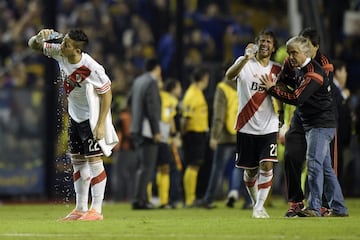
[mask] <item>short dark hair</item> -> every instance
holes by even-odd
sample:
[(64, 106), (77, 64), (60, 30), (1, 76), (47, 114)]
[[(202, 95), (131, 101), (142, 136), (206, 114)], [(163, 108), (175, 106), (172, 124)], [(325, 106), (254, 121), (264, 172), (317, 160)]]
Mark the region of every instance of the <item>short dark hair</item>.
[(169, 78), (165, 81), (165, 85), (164, 87), (165, 91), (170, 92), (174, 89), (175, 89), (176, 85), (180, 83), (179, 80), (173, 78)]
[(157, 58), (150, 58), (146, 60), (145, 65), (145, 70), (148, 72), (154, 70), (156, 66), (157, 68), (158, 64), (159, 66), (160, 64)]
[(88, 37), (85, 33), (85, 32), (79, 29), (73, 29), (68, 32), (68, 37), (74, 41), (75, 41), (75, 46), (83, 51), (86, 46), (87, 46), (88, 42), (89, 42)]
[(201, 81), (201, 80), (205, 75), (210, 73), (208, 68), (206, 67), (198, 67), (200, 68), (196, 68), (193, 72), (192, 77), (194, 82), (198, 82)]
[(299, 33), (299, 36), (302, 36), (309, 39), (312, 44), (312, 45), (316, 46), (320, 46), (320, 37), (316, 29), (309, 27), (305, 28)]

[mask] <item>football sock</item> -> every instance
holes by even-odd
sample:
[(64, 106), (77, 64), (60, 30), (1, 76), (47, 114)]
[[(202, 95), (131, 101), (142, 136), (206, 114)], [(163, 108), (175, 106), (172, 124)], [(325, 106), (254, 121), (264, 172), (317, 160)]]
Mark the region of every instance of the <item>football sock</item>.
[(183, 178), (185, 197), (185, 205), (187, 206), (191, 206), (194, 202), (196, 198), (196, 190), (197, 182), (198, 170), (190, 167), (187, 167), (184, 174), (184, 180)]
[(272, 185), (273, 174), (273, 170), (266, 171), (262, 170), (260, 170), (260, 173), (258, 183), (258, 192), (256, 204), (254, 208), (256, 209), (260, 209), (264, 207), (264, 202), (265, 202), (267, 198)]
[(88, 200), (90, 181), (90, 173), (89, 166), (86, 160), (82, 160), (76, 159), (78, 160), (73, 161), (73, 176), (74, 188), (76, 195), (76, 210), (84, 212), (88, 210)]
[(152, 186), (152, 182), (149, 182), (147, 186), (147, 193), (148, 201), (151, 202), (152, 198), (152, 189), (153, 191)]
[(258, 192), (258, 188), (256, 183), (258, 174), (251, 178), (251, 176), (250, 178), (246, 170), (244, 172), (244, 177), (243, 177), (246, 188), (249, 194), (252, 201), (252, 205), (255, 206)]
[(158, 192), (159, 197), (160, 205), (165, 205), (169, 203), (169, 199), (170, 181), (170, 177), (169, 173), (164, 173), (160, 171), (158, 171), (156, 176), (156, 180), (157, 184)]
[(91, 209), (95, 209), (98, 213), (102, 213), (102, 205), (104, 197), (105, 189), (106, 185), (107, 177), (103, 164), (103, 160), (99, 160), (101, 161), (89, 162), (89, 163), (91, 175), (92, 176), (91, 183), (91, 192), (92, 198)]

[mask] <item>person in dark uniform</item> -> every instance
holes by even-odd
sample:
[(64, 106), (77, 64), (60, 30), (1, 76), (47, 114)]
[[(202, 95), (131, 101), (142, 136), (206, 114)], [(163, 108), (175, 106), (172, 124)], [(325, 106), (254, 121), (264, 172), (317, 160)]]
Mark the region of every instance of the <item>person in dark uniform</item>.
[[(330, 80), (320, 64), (311, 58), (311, 52), (310, 41), (306, 38), (302, 36), (296, 36), (287, 41), (286, 45), (289, 56), (289, 62), (290, 72), (295, 69), (295, 75), (287, 76), (287, 70), (285, 66), (276, 83), (270, 79), (268, 75), (261, 76), (261, 80), (268, 93), (280, 100), (286, 103), (297, 106), (298, 115), (305, 133), (305, 138), (307, 147), (306, 151), (306, 155), (308, 171), (308, 178), (309, 194), (308, 201), (309, 207), (305, 209), (300, 209), (298, 216), (311, 217), (321, 216), (322, 196), (324, 194), (332, 211), (328, 216), (348, 216), (348, 213), (340, 185), (331, 164), (330, 143), (334, 137), (336, 128), (335, 110), (333, 106), (332, 94), (330, 90)], [(284, 83), (293, 89), (288, 89), (284, 88)]]
[(347, 70), (346, 63), (340, 60), (333, 60), (334, 70), (334, 79), (333, 77), (334, 86), (333, 90), (334, 102), (336, 106), (338, 114), (337, 115), (337, 140), (338, 164), (333, 168), (337, 169), (337, 175), (341, 185), (343, 183), (343, 179), (344, 151), (350, 145), (352, 126), (352, 120), (350, 102), (350, 97), (351, 95), (349, 89), (346, 88), (347, 74)]
[[(296, 217), (299, 211), (304, 208), (304, 193), (301, 184), (301, 176), (304, 168), (306, 152), (306, 147), (305, 132), (302, 126), (298, 110), (296, 108), (291, 121), (290, 127), (285, 136), (285, 143), (284, 162), (285, 170), (287, 199), (289, 204), (289, 208), (285, 215), (287, 217)], [(299, 35), (308, 39), (310, 43), (311, 58), (321, 65), (323, 69), (329, 78), (332, 90), (334, 88), (332, 79), (333, 77), (333, 66), (328, 57), (319, 51), (320, 45), (320, 38), (316, 30), (311, 28), (306, 28), (301, 31)], [(287, 75), (292, 76), (293, 74), (291, 68)], [(290, 63), (286, 60), (285, 66)], [(333, 148), (333, 140), (332, 142), (332, 150)], [(330, 153), (334, 153), (333, 149)], [(334, 158), (334, 154), (332, 154), (332, 158)]]

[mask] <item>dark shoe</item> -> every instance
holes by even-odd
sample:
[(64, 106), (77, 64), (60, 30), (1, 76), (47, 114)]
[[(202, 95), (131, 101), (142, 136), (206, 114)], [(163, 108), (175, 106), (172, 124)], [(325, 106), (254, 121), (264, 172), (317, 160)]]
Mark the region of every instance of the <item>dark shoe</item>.
[(217, 207), (215, 204), (206, 202), (207, 201), (202, 199), (200, 200), (196, 200), (195, 203), (195, 207), (209, 209), (213, 209)]
[(187, 205), (184, 204), (183, 207), (185, 209), (191, 209), (199, 207), (199, 206), (195, 204)]
[(289, 208), (287, 212), (285, 213), (285, 217), (292, 218), (300, 216), (298, 215), (302, 210), (306, 210), (305, 209), (303, 202), (298, 202), (296, 203), (292, 202), (287, 203), (289, 204)]
[(213, 209), (218, 207), (214, 204), (212, 203), (203, 203), (202, 207), (206, 209)]
[(132, 209), (135, 210), (150, 210), (155, 208), (154, 205), (148, 202), (145, 203), (135, 202), (132, 205)]
[(229, 197), (228, 199), (227, 197), (226, 206), (230, 208), (234, 208), (234, 206), (236, 201), (235, 197)]
[(320, 215), (318, 215), (316, 211), (308, 208), (305, 209), (300, 211), (298, 214), (299, 217), (320, 217)]
[(157, 208), (162, 209), (174, 209), (172, 208), (174, 207), (169, 204), (165, 204), (161, 205)]
[(243, 210), (248, 210), (253, 209), (253, 205), (250, 203), (244, 203), (242, 207)]

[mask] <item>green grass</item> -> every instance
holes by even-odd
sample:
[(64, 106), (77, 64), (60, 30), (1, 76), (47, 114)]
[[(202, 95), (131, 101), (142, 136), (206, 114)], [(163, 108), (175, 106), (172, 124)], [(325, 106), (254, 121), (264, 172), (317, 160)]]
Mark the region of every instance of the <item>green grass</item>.
[(216, 240), (237, 239), (254, 240), (252, 239), (277, 240), (282, 239), (341, 240), (360, 239), (360, 199), (346, 199), (346, 203), (349, 209), (350, 217), (346, 218), (303, 218), (287, 219), (282, 216), (287, 209), (286, 203), (279, 199), (274, 201), (274, 207), (267, 209), (271, 219), (251, 219), (251, 210), (240, 210), (241, 203), (237, 203), (236, 209), (227, 209), (222, 202), (217, 202), (218, 208), (210, 210), (204, 209), (189, 209), (143, 210), (133, 211), (128, 203), (105, 204), (103, 210), (105, 220), (97, 222), (58, 222), (57, 219), (67, 214), (75, 206), (66, 204), (38, 204), (0, 205), (0, 239), (79, 239), (83, 240), (94, 239), (149, 240), (178, 239)]

